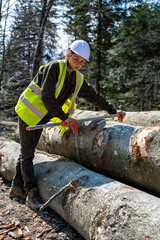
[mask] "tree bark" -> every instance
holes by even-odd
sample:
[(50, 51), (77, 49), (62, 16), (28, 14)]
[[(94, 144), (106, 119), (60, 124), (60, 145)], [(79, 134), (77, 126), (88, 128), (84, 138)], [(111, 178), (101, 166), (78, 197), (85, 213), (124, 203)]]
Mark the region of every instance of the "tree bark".
[[(8, 16), (9, 14), (10, 0), (8, 0), (7, 3), (6, 15), (5, 18), (4, 23), (4, 27), (2, 37), (2, 50), (3, 48), (2, 53), (1, 67), (0, 78), (0, 90), (1, 90), (3, 78), (5, 68), (6, 56), (6, 44), (5, 46), (6, 42), (5, 44), (6, 35), (6, 31)], [(2, 5), (2, 0), (0, 4)]]
[[(133, 125), (136, 126), (147, 126), (156, 125), (160, 125), (160, 111), (146, 111), (144, 112), (126, 112), (126, 118), (124, 122), (127, 124)], [(106, 112), (104, 111), (98, 111), (100, 112), (92, 111), (85, 111), (77, 109), (76, 108), (74, 116), (77, 118), (81, 118), (87, 116), (85, 117), (95, 116), (99, 116), (106, 115)], [(114, 120), (117, 121), (117, 119)]]
[(126, 118), (125, 123), (137, 126), (147, 126), (156, 125), (160, 125), (160, 111), (148, 111), (144, 112), (127, 112), (126, 114)]
[(46, 0), (44, 0), (43, 3), (42, 8), (40, 21), (39, 34), (37, 46), (35, 50), (34, 58), (33, 63), (32, 78), (34, 78), (34, 77), (38, 71), (39, 68), (42, 60), (43, 46), (43, 40), (45, 29), (45, 28), (47, 21), (48, 16), (51, 9), (55, 1), (51, 0), (48, 2), (48, 6)]
[[(155, 192), (156, 194), (160, 194), (160, 126), (151, 126), (145, 127), (128, 125), (117, 121), (107, 121), (104, 120), (96, 122), (94, 121), (85, 123), (78, 126), (79, 136), (79, 143), (82, 165), (111, 177), (113, 177), (119, 180), (127, 182), (143, 188), (147, 190)], [(52, 128), (45, 128), (43, 132), (37, 148), (44, 151), (61, 155), (78, 162), (77, 157), (75, 141), (75, 137), (72, 131), (67, 132), (62, 138), (58, 127), (54, 127)], [(77, 118), (92, 117), (96, 112), (76, 111), (73, 117)], [(99, 112), (95, 114), (99, 115)]]
[(0, 27), (1, 25), (2, 13), (2, 0), (0, 0)]
[[(37, 179), (37, 184), (41, 198), (45, 202), (60, 189), (74, 179), (80, 187), (75, 191), (68, 190), (51, 202), (49, 206), (56, 212), (78, 232), (87, 240), (121, 240), (125, 239), (130, 240), (134, 239), (138, 240), (147, 239), (157, 240), (160, 239), (159, 222), (160, 224), (160, 203), (159, 198), (143, 192), (97, 173), (92, 172), (84, 167), (79, 165), (72, 161), (63, 157), (55, 155), (48, 155), (41, 152), (37, 152), (34, 161), (34, 168)], [(0, 141), (0, 173), (9, 180), (12, 180), (15, 170), (16, 159), (18, 158), (20, 151), (20, 146), (18, 143), (11, 141)]]
[(102, 26), (103, 16), (101, 12), (102, 8), (102, 0), (99, 0), (98, 3), (98, 15), (97, 22), (98, 20), (97, 33), (97, 52), (96, 56), (97, 54), (96, 63), (97, 68), (96, 71), (96, 89), (99, 93), (101, 89), (100, 89), (101, 73), (101, 54), (102, 38)]

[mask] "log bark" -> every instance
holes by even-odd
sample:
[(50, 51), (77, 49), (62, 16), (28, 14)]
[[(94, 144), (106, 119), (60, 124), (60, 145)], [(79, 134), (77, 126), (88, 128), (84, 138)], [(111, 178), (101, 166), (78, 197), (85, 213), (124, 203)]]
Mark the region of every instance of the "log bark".
[[(147, 111), (145, 112), (126, 112), (126, 116), (125, 123), (128, 124), (136, 126), (147, 126), (160, 125), (160, 111)], [(85, 116), (99, 116), (106, 115), (106, 112), (102, 111), (97, 111), (99, 112), (93, 111), (82, 111), (78, 109), (77, 108), (74, 115), (80, 118), (80, 116), (84, 117)]]
[[(95, 169), (93, 170), (104, 174), (135, 185), (156, 193), (156, 194), (160, 194), (160, 126), (150, 126), (146, 127), (130, 125), (116, 121), (106, 121), (102, 120), (97, 122), (94, 121), (85, 123), (78, 126), (80, 147), (81, 159), (83, 165), (90, 169)], [(45, 128), (43, 132), (37, 148), (44, 151), (61, 155), (78, 162), (75, 143), (75, 137), (71, 130), (62, 137), (58, 127), (54, 127), (52, 128)], [(74, 113), (75, 119), (99, 115), (100, 113), (81, 111)]]
[[(121, 240), (125, 239), (130, 240), (134, 239), (138, 240), (147, 239), (157, 240), (160, 239), (160, 233), (159, 229), (160, 225), (160, 203), (159, 198), (143, 192), (97, 173), (92, 172), (84, 167), (79, 165), (72, 161), (63, 157), (55, 155), (48, 155), (45, 153), (37, 152), (34, 161), (34, 168), (40, 195), (43, 201), (46, 201), (61, 188), (74, 179), (80, 186), (79, 190), (74, 192), (69, 190), (56, 198), (49, 206), (56, 212), (78, 232), (87, 240)], [(20, 146), (18, 143), (11, 141), (0, 141), (0, 173), (9, 180), (11, 180), (15, 171), (15, 166), (20, 150)]]
[(146, 112), (127, 112), (126, 114), (126, 118), (125, 123), (132, 125), (139, 126), (147, 126), (160, 125), (160, 111), (150, 111)]

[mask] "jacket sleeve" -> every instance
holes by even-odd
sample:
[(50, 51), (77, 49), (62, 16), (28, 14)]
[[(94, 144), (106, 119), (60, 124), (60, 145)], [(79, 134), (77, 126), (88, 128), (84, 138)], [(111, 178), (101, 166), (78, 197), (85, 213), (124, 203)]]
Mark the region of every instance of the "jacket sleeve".
[(59, 65), (58, 63), (54, 63), (50, 65), (46, 65), (46, 68), (45, 66), (42, 80), (41, 91), (42, 100), (49, 113), (54, 117), (57, 117), (64, 121), (68, 118), (68, 114), (65, 114), (62, 110), (61, 106), (58, 101), (55, 97), (55, 90), (56, 82), (58, 81), (59, 69)]
[(116, 109), (114, 108), (112, 104), (111, 104), (107, 101), (106, 100), (101, 94), (100, 96), (100, 93), (93, 89), (93, 87), (84, 80), (84, 81), (80, 90), (78, 94), (78, 96), (83, 98), (93, 104), (98, 108), (101, 110), (105, 110), (106, 111), (110, 114), (114, 114), (117, 113)]

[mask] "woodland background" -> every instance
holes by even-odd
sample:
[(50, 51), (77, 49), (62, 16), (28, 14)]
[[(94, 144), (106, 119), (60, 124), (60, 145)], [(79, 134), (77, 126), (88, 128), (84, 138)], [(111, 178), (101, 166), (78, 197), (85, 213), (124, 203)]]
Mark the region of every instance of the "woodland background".
[[(80, 39), (86, 40), (89, 44), (91, 48), (91, 53), (90, 62), (85, 64), (81, 71), (85, 76), (86, 80), (111, 102), (116, 108), (128, 111), (141, 111), (160, 110), (160, 1), (156, 0), (152, 1), (142, 0), (72, 0), (68, 1), (64, 0), (0, 0), (0, 114), (6, 118), (12, 118), (16, 119), (16, 114), (14, 108), (21, 92), (23, 91), (38, 71), (39, 66), (45, 64), (54, 59), (63, 59), (66, 54), (67, 48), (73, 40)], [(82, 99), (79, 99), (79, 107), (85, 110), (88, 109), (94, 110), (93, 106)]]

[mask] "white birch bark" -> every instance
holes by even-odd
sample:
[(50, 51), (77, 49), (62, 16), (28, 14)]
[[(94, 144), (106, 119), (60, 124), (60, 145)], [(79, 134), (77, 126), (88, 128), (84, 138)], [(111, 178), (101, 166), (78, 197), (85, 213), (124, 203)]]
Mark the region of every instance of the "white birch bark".
[[(96, 122), (94, 121), (90, 122), (86, 122), (78, 126), (79, 138), (79, 145), (81, 156), (82, 165), (111, 177), (136, 185), (160, 194), (160, 125), (142, 127), (144, 126), (136, 126), (130, 125), (116, 121), (103, 120)], [(38, 149), (46, 151), (46, 152), (58, 154), (74, 160), (78, 162), (77, 157), (75, 141), (75, 137), (72, 131), (67, 132), (62, 138), (58, 127), (54, 127), (50, 128), (45, 128), (43, 131), (42, 136), (38, 145)], [(76, 119), (101, 115), (103, 113), (88, 111), (76, 111), (73, 117), (78, 118)]]

